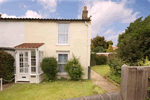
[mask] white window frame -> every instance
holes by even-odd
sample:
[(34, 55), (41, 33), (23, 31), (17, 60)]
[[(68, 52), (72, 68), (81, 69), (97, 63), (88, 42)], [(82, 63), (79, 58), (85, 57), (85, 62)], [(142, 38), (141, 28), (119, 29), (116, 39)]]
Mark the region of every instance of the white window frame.
[[(68, 61), (70, 59), (70, 55), (69, 52), (64, 52), (66, 51), (62, 52), (57, 52), (57, 58), (56, 56), (58, 62), (58, 56), (60, 54), (68, 54)], [(67, 75), (67, 72), (59, 72), (58, 75)], [(60, 63), (58, 63), (58, 64), (59, 64)]]
[[(69, 47), (70, 43), (70, 24), (68, 23), (58, 23), (57, 26), (57, 41), (56, 45), (68, 45)], [(57, 42), (59, 41), (58, 37), (59, 38), (58, 36), (59, 32), (59, 24), (67, 24), (68, 26), (68, 39), (68, 43), (61, 43)], [(67, 33), (60, 33), (63, 34), (67, 34)]]

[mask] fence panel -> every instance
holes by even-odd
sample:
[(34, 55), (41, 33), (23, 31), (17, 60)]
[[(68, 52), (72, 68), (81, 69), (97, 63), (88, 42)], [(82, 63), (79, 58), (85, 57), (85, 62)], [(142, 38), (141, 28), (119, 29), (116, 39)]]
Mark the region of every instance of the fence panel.
[(146, 67), (140, 66), (129, 66), (123, 65), (121, 69), (121, 95), (123, 99), (124, 100), (145, 100), (148, 95), (149, 97), (148, 91), (147, 93), (147, 88), (150, 87), (150, 80), (148, 79), (150, 76), (150, 66), (144, 66)]

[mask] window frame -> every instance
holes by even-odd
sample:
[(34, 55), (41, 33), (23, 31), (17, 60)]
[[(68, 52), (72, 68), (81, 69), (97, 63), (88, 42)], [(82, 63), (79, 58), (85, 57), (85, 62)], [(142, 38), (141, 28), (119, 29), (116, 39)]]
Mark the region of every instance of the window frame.
[[(61, 54), (67, 54), (68, 56), (68, 61), (70, 59), (70, 55), (69, 52), (64, 52), (66, 51), (62, 52), (64, 51), (60, 52), (56, 52), (57, 54), (56, 59), (57, 57), (58, 66), (59, 64), (58, 59), (58, 55)], [(57, 74), (62, 74), (66, 75), (68, 73), (66, 72), (60, 72)]]
[[(70, 45), (70, 23), (57, 23), (57, 41), (56, 45)], [(67, 24), (68, 26), (68, 33), (59, 33), (59, 24)], [(67, 34), (68, 36), (68, 43), (59, 43), (59, 34)]]

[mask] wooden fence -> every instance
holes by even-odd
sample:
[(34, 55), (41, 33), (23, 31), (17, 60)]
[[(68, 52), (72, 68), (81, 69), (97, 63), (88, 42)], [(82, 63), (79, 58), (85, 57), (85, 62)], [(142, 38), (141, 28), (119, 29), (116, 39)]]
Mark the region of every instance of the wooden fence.
[(123, 65), (121, 69), (121, 95), (123, 99), (124, 100), (146, 100), (147, 97), (149, 97), (149, 93), (147, 92), (147, 88), (150, 87), (150, 78), (149, 80), (150, 74), (150, 66), (144, 66), (146, 67), (140, 66), (131, 66)]

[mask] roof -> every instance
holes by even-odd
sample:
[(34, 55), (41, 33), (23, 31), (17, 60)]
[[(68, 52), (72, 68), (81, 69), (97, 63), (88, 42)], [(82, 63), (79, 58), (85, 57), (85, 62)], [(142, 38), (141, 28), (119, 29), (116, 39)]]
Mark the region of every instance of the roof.
[(18, 45), (13, 48), (38, 48), (43, 45), (45, 44), (43, 43), (25, 43)]
[(119, 47), (113, 47), (113, 50), (115, 50)]
[(15, 51), (15, 49), (11, 47), (0, 47), (0, 50), (6, 50)]
[(0, 21), (92, 21), (88, 18), (89, 19), (57, 19), (43, 18), (0, 18)]

